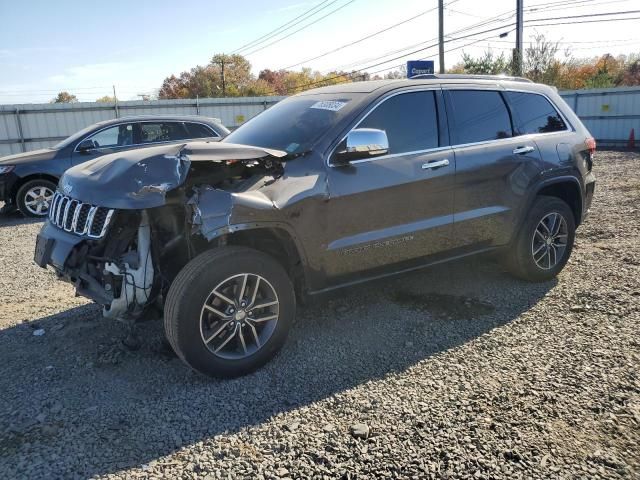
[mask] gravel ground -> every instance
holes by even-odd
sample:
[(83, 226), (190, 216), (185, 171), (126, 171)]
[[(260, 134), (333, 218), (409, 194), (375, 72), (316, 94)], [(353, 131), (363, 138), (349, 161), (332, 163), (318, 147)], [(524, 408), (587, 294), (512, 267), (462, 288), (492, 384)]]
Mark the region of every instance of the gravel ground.
[(161, 323), (153, 320), (142, 324), (144, 341), (140, 350), (132, 352), (121, 347), (123, 332), (119, 324), (101, 319), (98, 308), (73, 295), (73, 289), (31, 263), (33, 243), (40, 224), (13, 218), (0, 220), (0, 478), (242, 478), (315, 477), (370, 478), (377, 475), (400, 478), (623, 478), (640, 477), (640, 154), (599, 152), (596, 160), (597, 188), (591, 218), (580, 228), (572, 260), (556, 281), (534, 285), (514, 280), (488, 259), (474, 259), (352, 289), (302, 309), (296, 327), (282, 353), (264, 369), (234, 381), (212, 381), (190, 372), (181, 362), (161, 348)]

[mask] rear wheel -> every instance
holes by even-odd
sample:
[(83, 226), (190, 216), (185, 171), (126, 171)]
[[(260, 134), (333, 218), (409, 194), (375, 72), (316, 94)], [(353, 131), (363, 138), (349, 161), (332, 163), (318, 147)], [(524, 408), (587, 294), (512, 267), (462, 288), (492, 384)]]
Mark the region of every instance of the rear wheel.
[(205, 252), (189, 262), (177, 276), (170, 288), (167, 297), (164, 322), (167, 339), (178, 356), (188, 365), (199, 372), (210, 376), (226, 378), (246, 374), (262, 366), (274, 356), (284, 343), (295, 316), (295, 297), (293, 287), (285, 271), (274, 259), (260, 252), (245, 247), (224, 247)]
[(556, 276), (565, 266), (570, 256), (573, 247), (575, 236), (575, 220), (571, 209), (565, 202), (555, 197), (540, 196), (535, 201), (514, 244), (508, 253), (510, 270), (516, 276), (529, 281), (546, 281)]
[(16, 201), (18, 208), (22, 214), (28, 217), (44, 217), (48, 215), (51, 204), (56, 188), (56, 184), (48, 180), (42, 179), (35, 179), (27, 182), (21, 186), (16, 195)]

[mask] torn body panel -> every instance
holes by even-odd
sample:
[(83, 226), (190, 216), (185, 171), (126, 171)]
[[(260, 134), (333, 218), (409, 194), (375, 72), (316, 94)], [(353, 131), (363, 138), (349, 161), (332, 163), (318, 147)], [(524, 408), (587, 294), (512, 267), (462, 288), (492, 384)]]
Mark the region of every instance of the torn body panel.
[(119, 277), (120, 291), (118, 296), (113, 299), (109, 305), (105, 305), (103, 309), (103, 316), (111, 318), (122, 318), (128, 315), (138, 316), (151, 298), (154, 276), (154, 269), (151, 251), (151, 229), (147, 213), (143, 210), (135, 244), (135, 250), (130, 250), (120, 257), (120, 262), (105, 262), (103, 274), (112, 277)]
[(192, 162), (222, 163), (256, 161), (263, 159), (278, 159), (286, 156), (286, 152), (245, 146), (214, 142), (193, 142), (180, 145), (157, 146), (107, 155), (69, 169), (62, 178), (60, 183), (63, 193), (91, 204), (118, 209), (139, 209), (159, 207), (165, 204), (167, 193), (184, 185), (191, 170)]
[[(301, 244), (294, 223), (301, 221), (298, 204), (305, 201), (305, 191), (312, 196), (326, 196), (326, 182), (316, 173), (309, 175), (297, 161), (285, 162), (285, 152), (238, 145), (199, 142), (190, 144), (157, 147), (105, 156), (69, 170), (62, 180), (59, 188), (71, 199), (115, 209), (114, 217), (102, 238), (90, 238), (61, 231), (49, 222), (41, 233), (53, 238), (56, 245), (46, 263), (53, 265), (60, 277), (75, 284), (78, 293), (103, 305), (104, 316), (123, 319), (135, 318), (152, 302), (162, 299), (174, 277), (189, 260), (205, 249), (226, 243), (231, 235), (253, 229), (270, 229), (285, 233), (297, 247)], [(64, 247), (64, 255), (58, 251)]]

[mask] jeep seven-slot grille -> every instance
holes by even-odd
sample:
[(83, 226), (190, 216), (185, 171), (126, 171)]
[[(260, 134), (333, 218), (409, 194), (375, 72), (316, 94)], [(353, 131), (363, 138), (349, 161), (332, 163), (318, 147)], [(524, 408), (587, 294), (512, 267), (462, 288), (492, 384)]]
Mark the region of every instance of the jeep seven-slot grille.
[(91, 238), (99, 238), (103, 237), (107, 230), (109, 223), (114, 212), (114, 209), (87, 204), (71, 198), (56, 191), (49, 213), (49, 219), (51, 223), (64, 230), (79, 235), (85, 235)]

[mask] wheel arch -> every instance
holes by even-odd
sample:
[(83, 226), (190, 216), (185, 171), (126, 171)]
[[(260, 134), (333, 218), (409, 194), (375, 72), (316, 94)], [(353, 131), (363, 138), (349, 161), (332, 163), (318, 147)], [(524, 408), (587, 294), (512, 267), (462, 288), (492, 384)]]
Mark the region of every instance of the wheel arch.
[(583, 208), (582, 188), (578, 178), (571, 176), (564, 176), (562, 177), (557, 177), (541, 183), (537, 187), (534, 195), (530, 203), (532, 204), (536, 197), (544, 195), (559, 198), (568, 204), (573, 213), (576, 227), (582, 222)]
[(285, 226), (280, 224), (261, 224), (234, 225), (219, 231), (217, 235), (209, 237), (209, 246), (216, 247), (231, 245), (248, 247), (266, 254), (275, 259), (285, 270), (289, 276), (299, 296), (304, 296), (307, 284), (306, 271), (306, 257), (300, 243), (293, 232)]
[(40, 179), (47, 180), (57, 185), (59, 181), (59, 178), (53, 175), (49, 174), (41, 173), (31, 174), (24, 177), (20, 177), (18, 181), (16, 181), (12, 188), (10, 195), (14, 202), (17, 200), (17, 194), (20, 188), (25, 184), (30, 181)]

